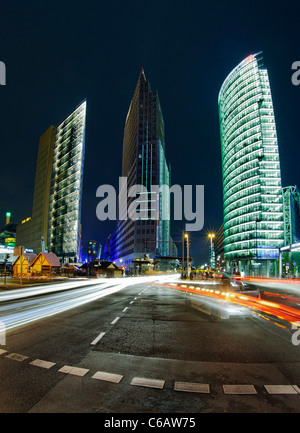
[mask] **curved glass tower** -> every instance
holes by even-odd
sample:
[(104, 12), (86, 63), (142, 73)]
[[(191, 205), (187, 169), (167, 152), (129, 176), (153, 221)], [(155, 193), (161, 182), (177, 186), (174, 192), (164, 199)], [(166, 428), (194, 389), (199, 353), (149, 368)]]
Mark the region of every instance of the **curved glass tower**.
[(227, 269), (231, 271), (243, 271), (248, 275), (276, 275), (275, 265), (278, 254), (278, 247), (283, 245), (284, 234), (283, 225), (283, 206), (279, 157), (276, 128), (268, 74), (262, 63), (262, 55), (258, 53), (247, 57), (237, 66), (232, 71), (225, 80), (220, 90), (218, 100), (221, 142), (223, 189), (224, 235), (224, 253)]

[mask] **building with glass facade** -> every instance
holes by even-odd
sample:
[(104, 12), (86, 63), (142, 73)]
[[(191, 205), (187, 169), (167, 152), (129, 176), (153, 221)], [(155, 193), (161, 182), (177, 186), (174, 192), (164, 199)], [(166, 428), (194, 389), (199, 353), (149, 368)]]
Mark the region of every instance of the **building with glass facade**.
[(225, 80), (220, 90), (218, 99), (221, 145), (223, 192), (224, 244), (224, 254), (227, 270), (234, 271), (244, 271), (246, 275), (276, 275), (276, 260), (278, 256), (278, 248), (282, 246), (284, 242), (283, 202), (282, 198), (281, 175), (276, 127), (270, 85), (267, 71), (263, 66), (261, 52), (249, 56), (236, 66)]
[(48, 232), (49, 199), (50, 195), (50, 188), (53, 158), (53, 154), (55, 139), (56, 129), (54, 126), (50, 126), (42, 135), (40, 138), (37, 158), (32, 209), (32, 215), (22, 221), (22, 223), (17, 226), (17, 246), (23, 246), (31, 249), (38, 253), (44, 250), (46, 247)]
[(135, 185), (142, 185), (147, 192), (143, 192), (141, 188), (138, 190), (139, 214), (136, 220), (121, 217), (137, 197), (130, 197), (122, 203), (119, 209), (119, 217), (117, 225), (117, 229), (109, 239), (109, 246), (104, 247), (104, 252), (108, 250), (110, 259), (129, 268), (133, 260), (143, 258), (145, 254), (168, 256), (170, 249), (170, 220), (162, 219), (162, 212), (169, 213), (169, 194), (165, 191), (151, 192), (152, 186), (170, 185), (170, 174), (165, 155), (165, 133), (163, 116), (157, 91), (152, 91), (149, 82), (142, 67), (130, 106), (126, 117), (123, 140), (122, 177), (127, 178), (127, 191)]
[(86, 99), (56, 128), (56, 133), (53, 156), (53, 160), (50, 191), (49, 210), (48, 237), (48, 251), (54, 253), (65, 262), (72, 261), (70, 262), (79, 261), (80, 251), (81, 227), (81, 204), (84, 160), (85, 146), (86, 104)]
[(283, 187), (283, 199), (284, 221), (284, 242), (285, 246), (293, 244), (300, 242), (300, 196), (299, 191), (297, 186)]

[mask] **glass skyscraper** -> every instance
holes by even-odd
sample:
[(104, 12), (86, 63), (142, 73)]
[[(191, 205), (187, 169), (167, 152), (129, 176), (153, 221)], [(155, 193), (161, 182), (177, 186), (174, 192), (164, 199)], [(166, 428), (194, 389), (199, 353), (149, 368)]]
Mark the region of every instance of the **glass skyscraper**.
[(80, 252), (81, 222), (81, 202), (82, 192), (83, 170), (85, 147), (86, 102), (85, 100), (57, 127), (54, 147), (52, 172), (50, 192), (48, 236), (48, 249), (64, 261), (78, 261)]
[(218, 100), (221, 143), (223, 191), (224, 243), (224, 255), (228, 271), (243, 271), (249, 275), (276, 275), (275, 263), (278, 256), (278, 248), (284, 244), (283, 208), (280, 166), (276, 127), (268, 73), (263, 66), (261, 52), (249, 56), (236, 66), (225, 80), (220, 90)]
[[(114, 260), (120, 259), (127, 268), (133, 260), (144, 257), (144, 254), (155, 254), (168, 257), (170, 248), (170, 221), (162, 219), (162, 212), (169, 213), (169, 195), (164, 191), (150, 193), (152, 185), (165, 185), (170, 186), (170, 174), (165, 155), (165, 133), (163, 116), (157, 91), (152, 91), (149, 82), (142, 67), (125, 122), (123, 142), (122, 177), (127, 178), (127, 190), (134, 185), (143, 185), (148, 192), (143, 193), (140, 189), (138, 200), (140, 205), (138, 218), (134, 221), (130, 218), (118, 220), (116, 232), (109, 238), (110, 248), (110, 258)], [(128, 209), (136, 197), (129, 197), (119, 210), (119, 215), (124, 215), (124, 206)]]

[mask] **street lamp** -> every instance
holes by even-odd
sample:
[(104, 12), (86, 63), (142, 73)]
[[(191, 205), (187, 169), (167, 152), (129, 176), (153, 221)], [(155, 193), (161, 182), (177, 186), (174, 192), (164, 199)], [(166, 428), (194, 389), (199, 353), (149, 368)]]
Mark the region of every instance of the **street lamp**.
[(187, 247), (187, 278), (189, 278), (190, 274), (190, 270), (189, 255), (190, 239), (189, 234), (187, 233), (185, 233), (184, 238), (185, 236)]
[(213, 239), (215, 236), (215, 234), (211, 233), (209, 233), (208, 236), (210, 239), (211, 249), (210, 254), (211, 252), (210, 257), (210, 268), (213, 269), (215, 268), (214, 251), (213, 248)]

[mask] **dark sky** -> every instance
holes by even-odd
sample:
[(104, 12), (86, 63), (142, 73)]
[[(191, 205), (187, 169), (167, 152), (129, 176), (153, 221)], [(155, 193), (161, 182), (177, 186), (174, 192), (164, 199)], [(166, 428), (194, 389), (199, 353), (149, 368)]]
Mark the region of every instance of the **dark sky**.
[[(264, 64), (268, 67), (277, 126), (283, 186), (299, 184), (300, 86), (294, 86), (291, 81), (293, 61), (300, 61), (299, 44), (299, 1), (242, 1), (206, 2), (195, 0), (172, 0), (46, 1), (22, 0), (2, 3), (0, 21), (0, 60), (6, 64), (7, 84), (0, 87), (1, 145), (2, 152), (1, 171), (0, 217), (5, 223), (5, 211), (12, 211), (12, 221), (19, 222), (31, 214), (35, 169), (39, 137), (51, 124), (58, 126), (86, 96), (87, 103), (86, 147), (84, 177), (82, 219), (84, 244), (91, 238), (104, 244), (107, 236), (114, 228), (114, 223), (99, 222), (96, 217), (96, 188), (104, 183), (118, 186), (118, 179), (121, 174), (122, 140), (125, 118), (142, 65), (153, 89), (158, 91), (165, 122), (166, 156), (172, 167), (171, 184), (205, 185), (205, 223), (202, 231), (192, 233), (192, 253), (207, 261), (208, 243), (206, 236), (209, 230), (216, 230), (222, 223), (222, 196), (220, 143), (217, 100), (221, 85), (232, 69), (249, 54), (263, 50)], [(179, 239), (183, 224), (174, 221), (171, 228), (174, 239)]]

